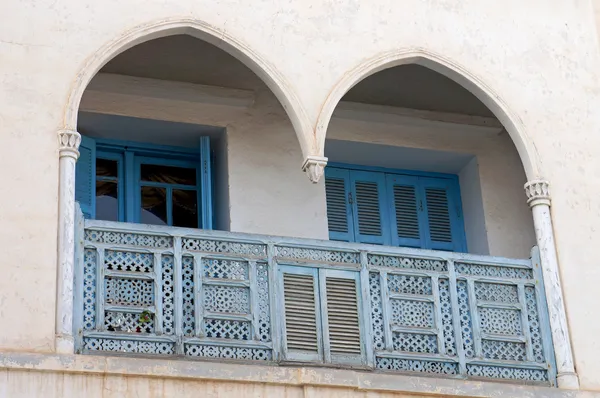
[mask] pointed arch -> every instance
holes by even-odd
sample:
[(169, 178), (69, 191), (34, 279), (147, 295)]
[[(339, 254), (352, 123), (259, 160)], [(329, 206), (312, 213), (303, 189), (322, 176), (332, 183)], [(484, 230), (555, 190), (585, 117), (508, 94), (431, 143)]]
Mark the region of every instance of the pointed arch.
[(298, 138), (304, 158), (314, 152), (314, 141), (313, 126), (308, 117), (305, 110), (292, 87), (268, 60), (253, 50), (245, 43), (226, 32), (215, 27), (205, 22), (194, 19), (177, 18), (156, 21), (137, 26), (104, 46), (87, 59), (77, 75), (72, 87), (65, 110), (63, 123), (65, 130), (76, 130), (79, 105), (84, 92), (89, 83), (102, 67), (119, 54), (139, 44), (155, 39), (168, 36), (183, 34), (189, 35), (212, 44), (236, 58), (255, 73), (270, 89), (280, 102), (288, 115)]
[(316, 141), (319, 152), (323, 155), (327, 129), (334, 111), (344, 95), (353, 87), (366, 78), (382, 70), (406, 64), (416, 64), (426, 67), (447, 77), (467, 89), (492, 111), (508, 132), (520, 156), (528, 180), (534, 180), (542, 177), (540, 160), (533, 141), (526, 133), (522, 122), (489, 86), (458, 63), (427, 50), (418, 48), (402, 49), (382, 53), (362, 63), (347, 73), (335, 86), (326, 99), (317, 120), (315, 131)]

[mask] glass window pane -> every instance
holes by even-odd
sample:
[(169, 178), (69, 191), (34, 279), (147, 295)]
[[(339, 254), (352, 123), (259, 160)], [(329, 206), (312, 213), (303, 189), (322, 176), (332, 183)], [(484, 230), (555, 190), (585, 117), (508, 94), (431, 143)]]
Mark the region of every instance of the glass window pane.
[(96, 161), (96, 173), (97, 177), (111, 177), (118, 178), (118, 163), (116, 160), (112, 160), (97, 158)]
[(162, 188), (146, 187), (141, 187), (141, 207), (140, 222), (146, 224), (163, 225), (167, 225), (167, 212), (166, 189)]
[(119, 221), (118, 216), (118, 190), (117, 183), (109, 181), (97, 181), (96, 186), (96, 219), (110, 221)]
[(141, 180), (144, 181), (156, 182), (172, 184), (179, 184), (195, 186), (196, 184), (196, 172), (195, 168), (188, 168), (178, 167), (147, 164), (141, 164)]
[(174, 189), (172, 192), (172, 203), (173, 207), (172, 211), (173, 221), (173, 226), (194, 228), (198, 227), (197, 195), (197, 191), (187, 190), (178, 190)]

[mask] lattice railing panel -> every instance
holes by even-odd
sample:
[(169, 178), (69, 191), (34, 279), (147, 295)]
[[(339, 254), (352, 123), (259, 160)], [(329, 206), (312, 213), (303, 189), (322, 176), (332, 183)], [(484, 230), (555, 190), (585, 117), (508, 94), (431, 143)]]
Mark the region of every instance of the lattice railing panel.
[[(77, 247), (77, 319), (80, 330), (77, 346), (80, 351), (213, 359), (228, 361), (281, 361), (284, 357), (283, 299), (279, 267), (298, 267), (313, 276), (322, 271), (354, 273), (361, 294), (360, 337), (361, 353), (352, 364), (381, 371), (431, 374), (554, 384), (555, 374), (543, 286), (539, 269), (532, 267), (532, 260), (513, 260), (461, 254), (333, 242), (271, 237), (92, 221), (85, 221), (84, 241)], [(340, 292), (319, 293), (316, 305), (322, 305), (323, 297), (335, 298)], [(316, 323), (328, 327), (320, 317), (324, 307), (316, 313)], [(339, 336), (320, 329), (322, 335), (335, 340)], [(311, 344), (326, 349), (322, 339)], [(322, 365), (328, 360), (326, 355), (316, 362)], [(312, 362), (315, 354), (309, 354), (304, 361)], [(315, 290), (323, 288), (315, 279)]]
[(422, 259), (418, 260), (413, 256), (395, 256), (379, 254), (368, 254), (371, 315), (376, 367), (383, 370), (432, 373), (459, 374), (475, 377), (507, 379), (531, 382), (544, 381), (554, 384), (554, 364), (546, 351), (550, 349), (549, 332), (540, 326), (548, 323), (539, 310), (540, 303), (540, 274), (527, 263), (511, 260), (486, 262), (480, 258), (471, 262), (463, 255), (455, 260), (446, 253), (446, 260)]

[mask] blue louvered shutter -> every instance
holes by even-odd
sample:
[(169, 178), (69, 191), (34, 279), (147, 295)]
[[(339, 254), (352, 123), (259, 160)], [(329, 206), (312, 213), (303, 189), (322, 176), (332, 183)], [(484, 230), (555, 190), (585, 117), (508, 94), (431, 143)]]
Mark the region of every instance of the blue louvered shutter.
[(397, 246), (423, 248), (425, 229), (425, 221), (423, 212), (420, 211), (419, 202), (419, 178), (414, 176), (398, 175), (389, 174), (386, 178), (386, 183), (392, 234), (392, 245)]
[(378, 244), (390, 244), (389, 221), (387, 214), (385, 186), (385, 177), (383, 173), (360, 171), (352, 171), (350, 174), (354, 231), (355, 242)]
[(88, 137), (83, 137), (79, 149), (80, 155), (76, 164), (75, 189), (75, 200), (79, 203), (85, 218), (91, 219), (95, 218), (96, 181), (96, 147), (95, 140)]
[(348, 200), (350, 196), (350, 172), (344, 169), (326, 168), (325, 177), (326, 199), (329, 236), (330, 240), (345, 241), (354, 241), (354, 232), (353, 225), (352, 210)]
[(200, 206), (198, 225), (203, 229), (213, 229), (213, 214), (212, 193), (213, 189), (212, 172), (212, 163), (209, 137), (200, 137), (200, 152), (199, 156), (200, 162), (200, 172), (198, 178), (198, 183), (200, 187), (199, 196), (199, 208)]
[(436, 250), (465, 251), (464, 225), (460, 203), (460, 197), (458, 191), (458, 185), (454, 180), (437, 178), (420, 177), (420, 195), (422, 199), (423, 206), (425, 229), (425, 247)]

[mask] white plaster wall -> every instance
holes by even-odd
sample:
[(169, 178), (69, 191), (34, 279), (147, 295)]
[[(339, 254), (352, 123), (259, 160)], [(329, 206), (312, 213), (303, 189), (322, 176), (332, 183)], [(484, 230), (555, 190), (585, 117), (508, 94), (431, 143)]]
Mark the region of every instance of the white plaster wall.
[[(277, 71), (305, 109), (308, 120), (314, 123), (328, 93), (347, 72), (378, 54), (396, 49), (424, 48), (441, 55), (478, 78), (494, 93), (494, 98), (509, 108), (541, 171), (552, 185), (554, 227), (577, 368), (584, 388), (600, 389), (600, 340), (600, 321), (592, 304), (600, 301), (600, 271), (594, 251), (600, 238), (600, 144), (599, 81), (600, 59), (591, 2), (570, 0), (540, 1), (507, 0), (503, 2), (474, 0), (455, 1), (383, 0), (364, 2), (349, 0), (325, 1), (293, 0), (284, 4), (237, 0), (101, 1), (77, 0), (28, 2), (11, 0), (0, 2), (0, 166), (2, 180), (0, 212), (3, 260), (0, 266), (0, 349), (52, 351), (55, 304), (58, 158), (55, 132), (64, 126), (63, 116), (72, 85), (84, 64), (101, 47), (141, 25), (162, 19), (183, 17), (197, 19), (242, 41)], [(278, 159), (290, 158), (289, 170), (306, 190), (290, 204), (301, 203), (323, 187), (312, 187), (298, 169), (300, 156), (284, 152), (281, 137), (261, 142), (277, 149)], [(258, 218), (232, 213), (232, 228), (243, 229), (259, 223)], [(287, 197), (285, 192), (269, 186), (267, 178), (279, 170), (266, 172), (258, 186), (265, 197), (271, 193)], [(253, 157), (247, 161), (247, 174), (258, 173), (250, 167), (264, 161)], [(500, 221), (505, 213), (493, 206), (487, 210)], [(247, 193), (232, 188), (231, 201)], [(501, 235), (506, 231), (488, 226), (489, 234)], [(244, 148), (231, 147), (231, 155), (239, 154)], [(490, 179), (482, 173), (482, 191)], [(322, 220), (323, 208), (311, 217)], [(490, 246), (490, 253), (502, 249)], [(230, 134), (244, 134), (241, 129)]]
[(228, 162), (230, 193), (230, 231), (323, 239), (328, 239), (326, 208), (323, 182), (317, 185), (310, 184), (304, 174), (300, 172), (298, 166), (302, 161), (302, 155), (292, 125), (272, 93), (259, 89), (253, 109), (243, 118), (227, 123), (228, 145)]
[[(459, 179), (463, 208), (465, 227), (465, 231), (469, 252), (486, 255), (490, 253), (487, 233), (485, 213), (483, 202), (479, 171), (478, 158), (475, 157), (459, 172)], [(525, 225), (525, 228), (533, 226), (531, 225)], [(527, 224), (526, 220), (522, 221)]]

